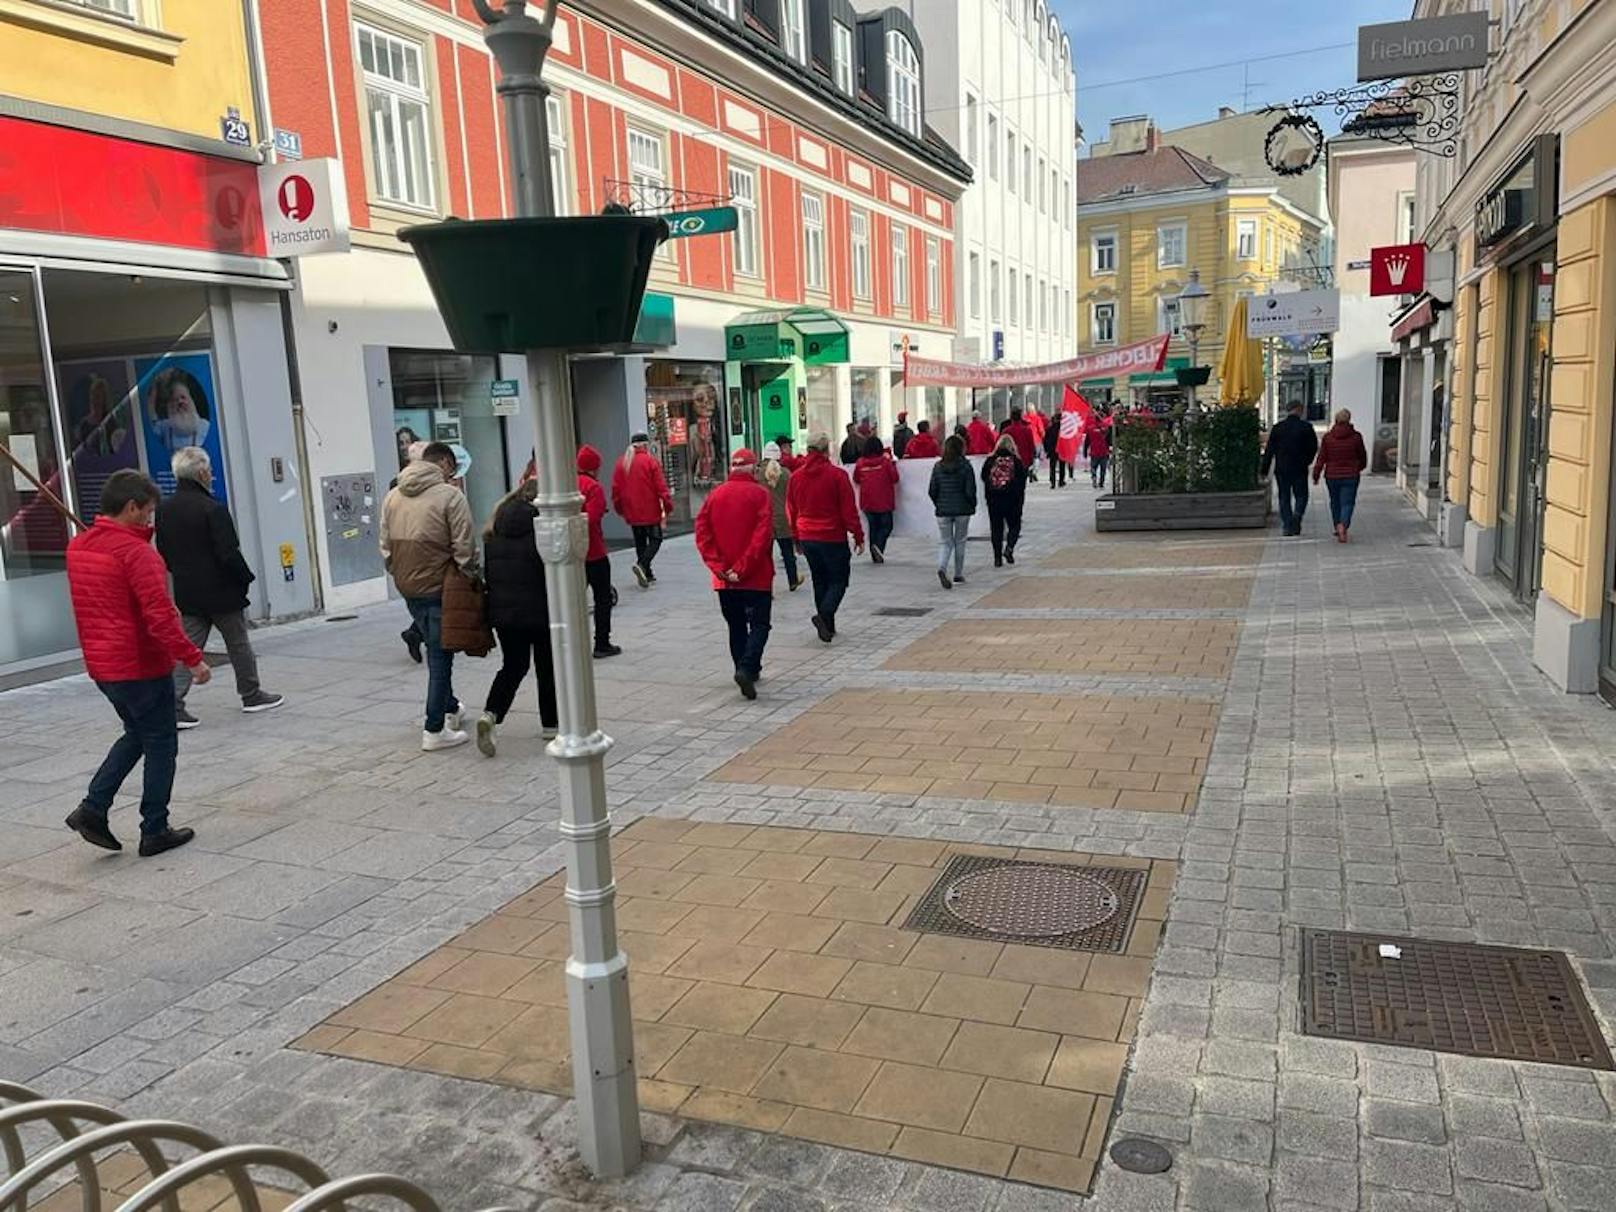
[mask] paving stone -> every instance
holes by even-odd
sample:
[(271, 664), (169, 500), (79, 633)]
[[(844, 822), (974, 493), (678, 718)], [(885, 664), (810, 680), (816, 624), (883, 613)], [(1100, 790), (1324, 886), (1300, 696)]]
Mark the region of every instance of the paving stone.
[(1192, 1151), (1196, 1157), (1216, 1158), (1249, 1165), (1267, 1167), (1270, 1163), (1274, 1145), (1274, 1127), (1264, 1122), (1218, 1115), (1202, 1115), (1194, 1116), (1191, 1125)]
[(1526, 1188), (1538, 1188), (1541, 1183), (1532, 1151), (1525, 1145), (1501, 1140), (1481, 1138), (1455, 1141), (1455, 1170), (1462, 1177)]
[(1477, 1136), (1509, 1140), (1522, 1140), (1522, 1130), (1518, 1113), (1514, 1105), (1506, 1100), (1456, 1094), (1448, 1097), (1444, 1103), (1451, 1130), (1455, 1137)]
[(1369, 1098), (1364, 1105), (1368, 1132), (1372, 1136), (1435, 1145), (1446, 1144), (1447, 1132), (1442, 1109), (1439, 1105), (1433, 1106), (1394, 1102), (1381, 1098)]
[(1386, 1140), (1369, 1139), (1363, 1142), (1361, 1152), (1365, 1179), (1370, 1183), (1398, 1190), (1446, 1194), (1452, 1191), (1452, 1180), (1448, 1150), (1425, 1145)]
[(746, 1188), (744, 1183), (705, 1173), (687, 1172), (680, 1176), (656, 1205), (660, 1212), (730, 1212), (738, 1207)]

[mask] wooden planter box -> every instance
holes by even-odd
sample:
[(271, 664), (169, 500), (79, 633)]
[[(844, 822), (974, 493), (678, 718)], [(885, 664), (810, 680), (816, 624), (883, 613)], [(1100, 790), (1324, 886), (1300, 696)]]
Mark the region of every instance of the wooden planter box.
[(1097, 498), (1095, 506), (1096, 530), (1102, 532), (1266, 528), (1270, 511), (1270, 492), (1266, 484), (1256, 490), (1240, 492), (1165, 494), (1107, 494)]

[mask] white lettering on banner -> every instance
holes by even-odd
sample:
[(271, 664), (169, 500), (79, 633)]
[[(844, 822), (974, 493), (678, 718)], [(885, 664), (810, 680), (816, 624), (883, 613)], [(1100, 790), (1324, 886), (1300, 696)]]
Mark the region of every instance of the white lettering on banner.
[(904, 382), (906, 386), (978, 387), (1003, 387), (1055, 383), (1068, 383), (1132, 373), (1149, 373), (1159, 371), (1165, 358), (1169, 337), (1164, 334), (1147, 340), (1057, 363), (1018, 367), (960, 363), (910, 356), (905, 359)]
[(344, 179), (339, 161), (328, 158), (263, 165), (259, 169), (260, 195), (268, 253), (273, 257), (290, 257), (350, 250), (349, 218)]

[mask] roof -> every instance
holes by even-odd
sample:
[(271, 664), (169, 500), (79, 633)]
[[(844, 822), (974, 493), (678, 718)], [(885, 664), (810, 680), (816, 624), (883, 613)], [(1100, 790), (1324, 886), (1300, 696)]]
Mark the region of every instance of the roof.
[(1215, 187), (1231, 179), (1228, 172), (1176, 146), (1164, 146), (1156, 150), (1091, 157), (1078, 161), (1076, 172), (1076, 197), (1079, 204), (1109, 200), (1128, 195), (1145, 195)]

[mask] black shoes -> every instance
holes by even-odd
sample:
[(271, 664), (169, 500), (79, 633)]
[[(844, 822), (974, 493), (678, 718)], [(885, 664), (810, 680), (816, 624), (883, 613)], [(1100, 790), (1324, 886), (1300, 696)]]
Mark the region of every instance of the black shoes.
[(195, 835), (193, 829), (186, 827), (176, 829), (168, 828), (160, 833), (143, 835), (139, 847), (140, 857), (153, 857), (183, 846), (193, 840)]
[(804, 582), (801, 578), (797, 578), (788, 580), (790, 593), (798, 590)]
[(92, 845), (111, 851), (121, 851), (122, 846), (118, 839), (111, 833), (106, 820), (95, 815), (88, 809), (87, 805), (82, 804), (65, 819), (65, 824)]
[(938, 569), (937, 575), (943, 588), (950, 589), (953, 587), (953, 583), (943, 569)]
[(966, 580), (964, 576), (957, 574), (953, 579), (953, 584), (957, 585), (960, 584), (964, 584)]
[(744, 697), (749, 700), (755, 700), (757, 696), (755, 679), (745, 671), (737, 670), (734, 675), (734, 680)]
[(593, 656), (597, 659), (603, 659), (613, 657), (621, 654), (623, 650), (618, 646), (608, 642), (603, 644), (597, 644), (593, 650)]
[(816, 614), (811, 620), (820, 640), (825, 643), (831, 643), (834, 637), (834, 630), (830, 624), (820, 616)]
[(405, 645), (412, 660), (419, 664), (423, 662), (422, 641), (420, 634), (413, 627), (400, 633), (400, 637)]
[(1012, 550), (1006, 548), (1005, 555), (1005, 560), (1008, 564), (1013, 565), (1015, 564), (1015, 558)]
[(872, 562), (876, 564), (884, 564), (884, 556), (881, 550), (873, 547), (870, 550)]

